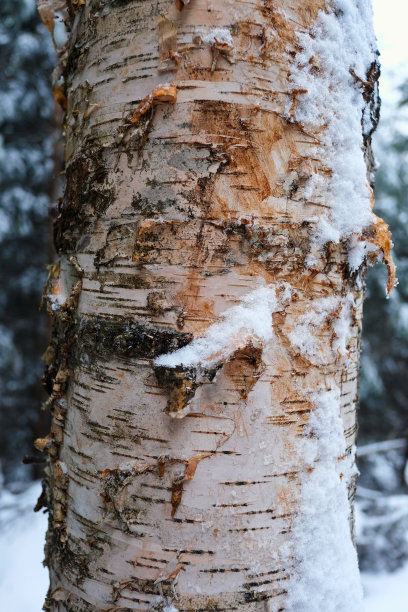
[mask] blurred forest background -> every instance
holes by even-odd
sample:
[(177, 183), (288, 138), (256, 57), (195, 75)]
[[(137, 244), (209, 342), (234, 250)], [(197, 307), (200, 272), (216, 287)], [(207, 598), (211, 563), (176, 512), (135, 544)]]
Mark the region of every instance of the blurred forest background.
[[(47, 345), (49, 322), (39, 307), (48, 264), (52, 261), (52, 219), (60, 189), (59, 167), (63, 149), (55, 126), (59, 121), (51, 90), (51, 75), (55, 60), (50, 36), (40, 24), (34, 0), (1, 0), (0, 7), (0, 379), (0, 529), (10, 522), (10, 511), (3, 522), (4, 510), (21, 499), (32, 480), (41, 477), (42, 457), (34, 449), (32, 440), (48, 432), (48, 414), (38, 409), (47, 397), (41, 389), (42, 355)], [(375, 212), (389, 223), (392, 230), (399, 283), (389, 299), (385, 299), (386, 271), (383, 265), (368, 271), (364, 319), (364, 338), (360, 390), (359, 437), (359, 467), (361, 472), (357, 497), (358, 539), (360, 562), (363, 571), (395, 571), (408, 562), (408, 479), (407, 458), (408, 418), (406, 408), (408, 397), (408, 134), (408, 66), (405, 81), (403, 74), (398, 76), (398, 99), (383, 103), (382, 118), (375, 140), (375, 149), (379, 167), (377, 174)]]

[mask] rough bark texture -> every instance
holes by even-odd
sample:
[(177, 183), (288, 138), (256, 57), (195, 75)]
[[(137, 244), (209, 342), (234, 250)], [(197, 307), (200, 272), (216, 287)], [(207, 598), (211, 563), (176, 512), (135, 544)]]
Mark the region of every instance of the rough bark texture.
[[(305, 467), (297, 448), (313, 404), (310, 392), (335, 386), (341, 389), (341, 414), (349, 448), (355, 442), (357, 375), (362, 294), (348, 268), (345, 243), (327, 248), (320, 268), (304, 266), (310, 251), (318, 205), (303, 198), (302, 191), (315, 163), (307, 151), (316, 136), (286, 119), (288, 60), (287, 50), (296, 52), (295, 30), (311, 25), (325, 1), (193, 0), (184, 7), (169, 0), (146, 1), (95, 0), (69, 3), (70, 41), (61, 61), (66, 85), (54, 88), (66, 111), (66, 186), (54, 232), (61, 263), (50, 271), (49, 303), (54, 315), (54, 333), (45, 377), (53, 420), (50, 437), (36, 443), (50, 452), (44, 495), (50, 514), (46, 556), (52, 580), (45, 609), (62, 611), (162, 609), (171, 602), (180, 610), (285, 610), (286, 584), (297, 559), (280, 553), (288, 542)], [(259, 284), (261, 278), (268, 286), (284, 280), (294, 288), (292, 298), (272, 315), (276, 338), (268, 345), (246, 343), (213, 371), (154, 368), (151, 359), (185, 345)], [(351, 295), (354, 301), (347, 358), (332, 348), (336, 311), (326, 318), (317, 342), (318, 351), (312, 362), (300, 354), (287, 338), (298, 319), (319, 297)], [(228, 27), (234, 43), (204, 40), (211, 28)]]

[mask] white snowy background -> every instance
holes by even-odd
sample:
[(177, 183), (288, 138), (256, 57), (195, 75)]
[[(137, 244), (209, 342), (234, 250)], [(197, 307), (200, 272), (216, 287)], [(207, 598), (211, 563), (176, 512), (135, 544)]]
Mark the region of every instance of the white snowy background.
[[(34, 483), (20, 493), (12, 493), (3, 487), (0, 481), (0, 609), (9, 612), (40, 612), (44, 601), (48, 581), (47, 570), (42, 566), (44, 538), (48, 516), (41, 513), (33, 514), (32, 509), (41, 491), (41, 483)], [(408, 76), (407, 61), (406, 25), (408, 21), (408, 3), (403, 0), (373, 0), (375, 29), (381, 52), (382, 75), (381, 79), (382, 115), (386, 117), (393, 116), (398, 100), (396, 87)], [(398, 521), (406, 521), (407, 528), (403, 536), (408, 542), (408, 494), (389, 495), (385, 498), (381, 492), (360, 487), (358, 492), (356, 514), (358, 539), (363, 542), (370, 530), (380, 523), (387, 523), (391, 526)], [(362, 573), (362, 579), (365, 595), (363, 612), (406, 612), (408, 608), (408, 564), (392, 572)], [(363, 447), (360, 451), (361, 456), (369, 456), (375, 467), (379, 483), (386, 488), (393, 476), (387, 456), (396, 450), (384, 448), (381, 444), (374, 448)], [(376, 516), (371, 515), (368, 509), (371, 503), (376, 503)]]

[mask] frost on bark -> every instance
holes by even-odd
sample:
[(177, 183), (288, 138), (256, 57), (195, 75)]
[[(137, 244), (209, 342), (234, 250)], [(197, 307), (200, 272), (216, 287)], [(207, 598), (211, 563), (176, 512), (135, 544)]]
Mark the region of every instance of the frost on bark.
[[(178, 1), (40, 0), (39, 9), (60, 53), (60, 64), (54, 76), (54, 95), (65, 109), (66, 185), (54, 230), (60, 260), (51, 269), (45, 297), (55, 320), (45, 377), (53, 419), (50, 436), (35, 443), (50, 454), (41, 504), (48, 504), (50, 520), (45, 553), (51, 581), (45, 609), (54, 611), (197, 610), (357, 610), (360, 595), (349, 499), (353, 499), (355, 476), (353, 448), (356, 431), (356, 401), (364, 258), (383, 254), (393, 275), (388, 228), (371, 212), (368, 179), (352, 173), (367, 153), (376, 110), (375, 55), (369, 39), (365, 47), (373, 56), (363, 75), (356, 72), (359, 62), (338, 66), (346, 76), (341, 83), (358, 115), (357, 158), (348, 169), (343, 162), (348, 143), (337, 142), (330, 117), (307, 110), (320, 105), (314, 79), (329, 97), (337, 91), (327, 76), (333, 68), (317, 43), (325, 38), (340, 49), (348, 15), (360, 14), (352, 0), (327, 4), (322, 0), (261, 1), (205, 0)], [(338, 176), (354, 181), (358, 192), (342, 219), (334, 204)], [(362, 15), (353, 27), (366, 28)]]

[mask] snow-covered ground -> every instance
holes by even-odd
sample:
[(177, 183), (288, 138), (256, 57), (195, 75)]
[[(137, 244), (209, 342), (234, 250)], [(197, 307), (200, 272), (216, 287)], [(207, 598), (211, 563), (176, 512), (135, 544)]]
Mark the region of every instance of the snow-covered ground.
[(363, 574), (362, 579), (365, 596), (365, 603), (364, 612), (385, 612), (389, 611), (396, 612), (406, 612), (408, 609), (408, 564), (405, 567), (391, 574)]
[[(41, 491), (41, 483), (35, 482), (23, 493), (15, 495), (3, 490), (0, 499), (0, 609), (9, 612), (40, 612), (45, 598), (48, 579), (47, 570), (42, 566), (44, 537), (47, 521), (47, 516), (41, 513), (33, 514), (32, 509)], [(363, 574), (362, 578), (365, 595), (363, 612), (408, 612), (408, 564), (401, 569), (391, 574)]]
[(11, 612), (41, 612), (47, 590), (48, 576), (47, 570), (42, 566), (44, 542), (44, 536), (47, 524), (47, 516), (40, 512), (35, 514), (32, 510), (41, 492), (41, 483), (35, 482), (25, 492), (15, 496), (3, 489), (0, 499), (0, 610)]

